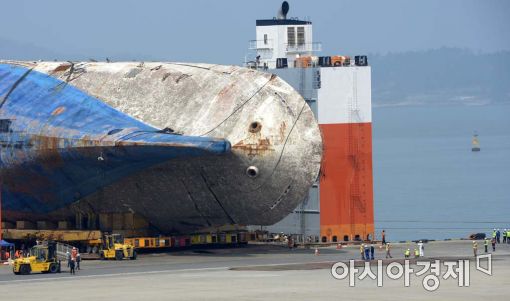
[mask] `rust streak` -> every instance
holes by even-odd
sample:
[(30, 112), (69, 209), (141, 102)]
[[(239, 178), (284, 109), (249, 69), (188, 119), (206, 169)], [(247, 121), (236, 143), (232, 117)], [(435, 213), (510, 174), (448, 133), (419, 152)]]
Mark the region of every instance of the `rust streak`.
[(71, 67), (71, 64), (64, 64), (60, 65), (53, 70), (53, 73), (66, 71), (67, 70)]
[(234, 85), (232, 82), (230, 85), (226, 86), (218, 93), (218, 97), (222, 97), (226, 95), (231, 92), (231, 91), (234, 86)]
[(265, 154), (266, 152), (270, 152), (274, 151), (268, 138), (263, 138), (265, 139), (258, 139), (258, 140), (251, 143), (252, 142), (246, 142), (243, 140), (240, 141), (231, 147), (234, 149), (239, 150), (244, 152), (249, 156), (251, 157)]
[(62, 106), (57, 108), (51, 113), (52, 116), (59, 115), (64, 112), (66, 108)]
[(287, 126), (285, 121), (284, 120), (281, 124), (279, 129), (280, 143), (283, 143), (285, 139), (286, 135), (286, 132)]

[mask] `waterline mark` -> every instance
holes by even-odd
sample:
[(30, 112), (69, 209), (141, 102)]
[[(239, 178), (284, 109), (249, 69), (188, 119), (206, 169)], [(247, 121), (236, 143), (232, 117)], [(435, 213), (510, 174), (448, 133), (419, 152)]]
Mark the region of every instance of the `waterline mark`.
[[(363, 280), (367, 278), (377, 281), (377, 287), (383, 287), (384, 274), (391, 280), (396, 280), (404, 278), (404, 286), (408, 288), (411, 284), (411, 274), (418, 277), (423, 276), (422, 285), (425, 290), (432, 292), (439, 288), (441, 280), (456, 279), (459, 287), (470, 287), (470, 259), (450, 260), (417, 260), (412, 268), (410, 259), (405, 259), (403, 263), (395, 261), (388, 264), (384, 267), (384, 260), (371, 261), (364, 262), (364, 268), (361, 269), (356, 267), (356, 260), (350, 260), (348, 264), (343, 262), (337, 262), (332, 265), (331, 270), (331, 275), (338, 280), (349, 279), (349, 287), (356, 287), (356, 280)], [(488, 275), (492, 276), (492, 253), (485, 255), (480, 255), (476, 257), (476, 270)], [(376, 270), (372, 272), (372, 267), (376, 263)], [(441, 272), (442, 268), (446, 270), (443, 274)]]

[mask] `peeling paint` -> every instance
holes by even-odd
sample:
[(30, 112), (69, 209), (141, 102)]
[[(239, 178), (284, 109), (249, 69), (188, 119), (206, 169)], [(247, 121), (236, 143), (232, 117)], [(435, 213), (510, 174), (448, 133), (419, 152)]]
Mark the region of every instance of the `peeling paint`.
[[(2, 121), (7, 116), (14, 116), (0, 135), (0, 160), (1, 176), (9, 179), (4, 186), (5, 199), (5, 210), (48, 212), (63, 207), (131, 174), (165, 161), (177, 158), (228, 153), (231, 145), (223, 139), (192, 137), (163, 133), (112, 108), (71, 86), (61, 85), (60, 81), (35, 71), (27, 75), (27, 69), (0, 64), (0, 93), (7, 90), (11, 92), (0, 114)], [(131, 133), (138, 133), (127, 137), (127, 133), (111, 131), (120, 128), (129, 128)], [(86, 124), (82, 126), (77, 125), (85, 118)], [(57, 92), (50, 87), (62, 86)], [(54, 104), (61, 104), (54, 110)]]

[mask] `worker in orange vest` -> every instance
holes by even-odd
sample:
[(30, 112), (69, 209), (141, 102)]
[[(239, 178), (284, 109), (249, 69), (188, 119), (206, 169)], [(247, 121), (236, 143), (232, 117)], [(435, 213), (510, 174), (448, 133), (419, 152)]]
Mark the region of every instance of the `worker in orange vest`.
[(77, 247), (73, 247), (71, 253), (71, 259), (75, 261), (77, 256), (78, 252), (76, 248)]

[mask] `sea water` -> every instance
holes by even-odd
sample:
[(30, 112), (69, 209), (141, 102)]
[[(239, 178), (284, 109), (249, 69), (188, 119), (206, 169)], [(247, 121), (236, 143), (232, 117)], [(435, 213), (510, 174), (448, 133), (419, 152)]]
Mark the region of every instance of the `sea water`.
[[(492, 105), (488, 106), (390, 107), (373, 108), (373, 143), (374, 197), (376, 232), (376, 238), (384, 228), (389, 240), (466, 238), (472, 233), (484, 232), (489, 235), (493, 228), (510, 228), (510, 105)], [(479, 135), (481, 152), (471, 152), (471, 140), (475, 130)]]

